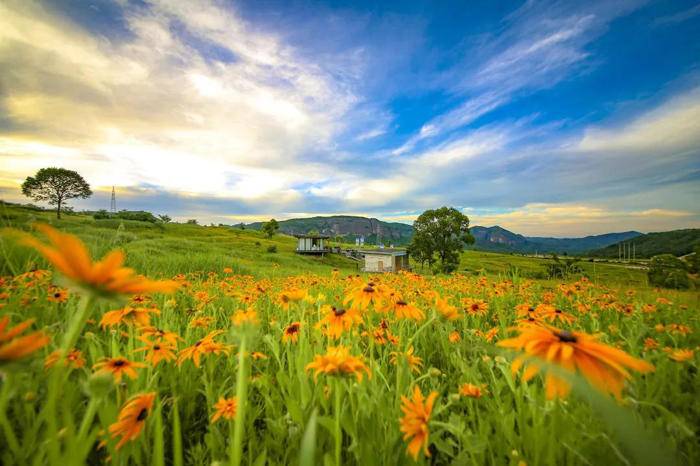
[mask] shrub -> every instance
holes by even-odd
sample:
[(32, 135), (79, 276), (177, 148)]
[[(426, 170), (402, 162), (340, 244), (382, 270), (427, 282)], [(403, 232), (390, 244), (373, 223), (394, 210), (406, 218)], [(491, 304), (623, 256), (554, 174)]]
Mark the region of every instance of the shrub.
[(690, 280), (688, 276), (688, 269), (686, 263), (671, 254), (663, 254), (655, 256), (651, 259), (648, 274), (649, 284), (655, 286), (678, 289), (686, 289), (690, 287)]
[(565, 279), (574, 274), (579, 274), (583, 272), (580, 266), (577, 265), (578, 259), (574, 258), (566, 258), (562, 260), (555, 254), (553, 257), (553, 263), (545, 264), (545, 271), (548, 279)]
[(98, 220), (108, 219), (110, 218), (110, 214), (105, 209), (101, 209), (93, 214), (93, 219)]
[(277, 253), (277, 247), (276, 245), (272, 245), (268, 247), (267, 250), (268, 253)]

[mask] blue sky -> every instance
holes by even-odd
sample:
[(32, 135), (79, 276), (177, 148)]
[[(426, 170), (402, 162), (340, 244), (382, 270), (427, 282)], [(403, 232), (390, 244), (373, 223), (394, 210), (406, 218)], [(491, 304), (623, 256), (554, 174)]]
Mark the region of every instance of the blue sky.
[(21, 181), (43, 166), (61, 166), (81, 172), (96, 189), (93, 198), (73, 203), (78, 208), (107, 208), (112, 184), (117, 188), (119, 208), (142, 209), (215, 223), (339, 213), (366, 215), (409, 223), (425, 209), (449, 204), (465, 211), (475, 224), (501, 226), (529, 235), (574, 236), (624, 230), (655, 231), (700, 226), (700, 8), (698, 1), (506, 2), (373, 2), (129, 0), (99, 1), (56, 0), (42, 3), (13, 0), (0, 4), (0, 197), (19, 202)]

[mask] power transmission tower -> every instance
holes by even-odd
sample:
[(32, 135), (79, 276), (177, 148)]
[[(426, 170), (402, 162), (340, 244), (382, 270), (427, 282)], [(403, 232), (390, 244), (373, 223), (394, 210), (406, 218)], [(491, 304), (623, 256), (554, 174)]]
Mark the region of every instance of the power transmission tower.
[(113, 185), (111, 196), (110, 211), (110, 213), (115, 214), (116, 212), (116, 198), (115, 189)]

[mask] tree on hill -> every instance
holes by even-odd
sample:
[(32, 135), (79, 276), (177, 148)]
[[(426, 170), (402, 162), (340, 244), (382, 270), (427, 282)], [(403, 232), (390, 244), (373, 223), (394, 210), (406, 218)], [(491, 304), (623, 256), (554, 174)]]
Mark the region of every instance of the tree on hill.
[(440, 262), (440, 271), (447, 273), (454, 271), (459, 263), (459, 255), (465, 245), (473, 243), (474, 239), (469, 232), (469, 218), (454, 208), (442, 207), (438, 209), (424, 211), (413, 224), (414, 234), (409, 249), (412, 255), (418, 259), (432, 264), (436, 257)]
[(169, 223), (173, 220), (166, 214), (161, 214), (163, 215), (158, 215), (159, 220), (164, 223)]
[(279, 224), (274, 218), (269, 221), (264, 223), (262, 226), (262, 230), (266, 235), (268, 238), (272, 238), (274, 235), (279, 229)]
[(22, 185), (22, 193), (26, 196), (36, 201), (46, 201), (50, 205), (56, 205), (57, 218), (61, 218), (61, 211), (65, 203), (68, 199), (79, 198), (86, 198), (93, 195), (89, 185), (81, 175), (74, 171), (61, 168), (50, 167), (39, 170), (34, 177), (27, 177), (25, 181)]

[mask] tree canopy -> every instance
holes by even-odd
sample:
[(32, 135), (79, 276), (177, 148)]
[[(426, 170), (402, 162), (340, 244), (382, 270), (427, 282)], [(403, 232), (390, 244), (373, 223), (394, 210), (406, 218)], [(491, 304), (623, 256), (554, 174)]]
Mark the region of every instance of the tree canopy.
[(263, 224), (262, 226), (262, 230), (266, 235), (268, 238), (272, 238), (272, 236), (280, 229), (279, 224), (274, 218), (269, 221)]
[(409, 249), (412, 256), (421, 263), (427, 262), (431, 265), (438, 260), (440, 261), (440, 271), (448, 273), (454, 271), (459, 263), (459, 254), (465, 245), (473, 243), (474, 239), (469, 232), (469, 218), (454, 208), (442, 207), (434, 210), (428, 210), (421, 214), (413, 224), (414, 232)]
[(57, 217), (60, 218), (61, 214), (61, 210), (67, 200), (75, 198), (86, 198), (93, 195), (89, 185), (81, 175), (74, 171), (61, 168), (51, 167), (40, 169), (34, 177), (27, 177), (25, 181), (22, 185), (22, 193), (26, 196), (36, 201), (46, 201), (49, 205), (53, 205), (57, 206)]

